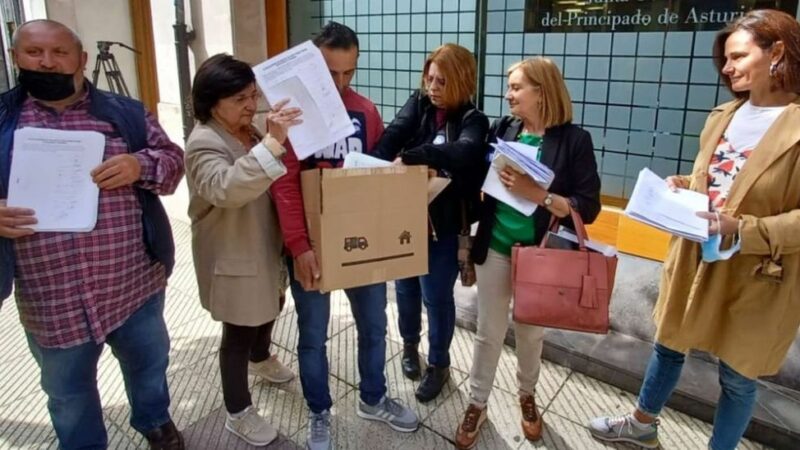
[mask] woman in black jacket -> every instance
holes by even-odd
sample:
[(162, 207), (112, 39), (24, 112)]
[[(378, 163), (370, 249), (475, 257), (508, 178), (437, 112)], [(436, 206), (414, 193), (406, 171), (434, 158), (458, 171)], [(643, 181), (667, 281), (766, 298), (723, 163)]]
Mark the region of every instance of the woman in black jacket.
[(415, 395), (422, 403), (435, 398), (449, 378), (449, 349), (455, 327), (455, 310), (453, 289), (458, 273), (458, 233), (475, 220), (486, 150), (485, 142), (489, 119), (470, 102), (476, 90), (476, 62), (471, 52), (455, 44), (445, 44), (433, 51), (425, 61), (422, 78), (422, 88), (413, 94), (386, 129), (374, 152), (385, 159), (408, 165), (426, 165), (439, 176), (451, 178), (451, 182), (429, 206), (429, 274), (395, 281), (399, 317), (399, 326), (404, 342), (402, 365), (404, 375), (412, 380), (421, 377), (418, 351), (421, 329), (421, 308), (423, 301), (428, 313), (430, 349), (427, 368)]
[[(566, 219), (571, 208), (577, 211), (585, 223), (591, 223), (600, 211), (600, 184), (592, 141), (589, 133), (571, 123), (572, 111), (571, 101), (560, 71), (550, 59), (534, 57), (512, 65), (508, 72), (508, 88), (505, 96), (513, 116), (503, 117), (493, 124), (489, 134), (489, 142), (496, 142), (498, 138), (528, 144), (540, 162), (552, 169), (556, 176), (547, 190), (528, 177), (506, 166), (499, 174), (500, 181), (511, 193), (535, 202), (538, 206), (532, 216), (526, 216), (506, 204), (485, 194), (478, 229), (471, 255), (476, 265), (478, 293), (478, 322), (470, 380), (470, 403), (455, 438), (457, 448), (471, 448), (477, 440), (480, 427), (487, 417), (486, 405), (493, 383), (507, 328), (512, 293), (511, 248), (514, 244), (535, 245), (543, 238), (552, 215)], [(518, 364), (518, 378), (523, 432), (528, 440), (537, 440), (541, 436), (543, 424), (534, 400), (534, 392), (539, 374), (544, 330), (540, 327), (514, 323)], [(571, 226), (567, 218), (564, 223)]]

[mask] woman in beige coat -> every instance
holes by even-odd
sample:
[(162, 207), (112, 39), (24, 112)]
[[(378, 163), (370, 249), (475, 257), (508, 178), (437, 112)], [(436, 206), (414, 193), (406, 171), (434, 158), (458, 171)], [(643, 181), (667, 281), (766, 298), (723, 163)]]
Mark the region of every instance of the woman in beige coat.
[(722, 79), (738, 99), (713, 109), (700, 136), (700, 150), (691, 176), (670, 177), (667, 181), (672, 188), (686, 188), (709, 195), (711, 212), (698, 213), (709, 220), (709, 240), (702, 244), (674, 237), (664, 267), (654, 318), (657, 324), (656, 343), (639, 395), (638, 407), (631, 415), (595, 418), (589, 425), (592, 435), (602, 440), (631, 442), (650, 448), (658, 446), (656, 418), (677, 383), (686, 352), (690, 349), (704, 350), (719, 357), (721, 391), (709, 446), (713, 450), (734, 450), (750, 420), (755, 401), (757, 377), (777, 373), (800, 326), (800, 136), (800, 26), (793, 16), (774, 10), (752, 11), (717, 34), (713, 55)]
[(199, 121), (188, 138), (185, 155), (187, 180), (190, 193), (189, 215), (192, 223), (192, 247), (201, 303), (215, 319), (224, 323), (219, 355), (223, 395), (228, 413), (225, 428), (252, 445), (266, 445), (277, 436), (276, 430), (261, 417), (252, 405), (247, 378), (248, 371), (273, 381), (287, 381), (294, 375), (269, 353), (271, 329), (280, 309), (280, 300), (285, 290), (285, 276), (282, 264), (282, 243), (275, 210), (267, 190), (271, 183), (287, 172), (281, 161), (288, 127), (298, 122), (299, 110), (276, 105), (268, 117), (269, 134), (262, 138), (252, 124), (259, 94), (251, 67), (223, 53), (211, 57), (201, 65), (195, 76), (192, 95), (195, 116)]

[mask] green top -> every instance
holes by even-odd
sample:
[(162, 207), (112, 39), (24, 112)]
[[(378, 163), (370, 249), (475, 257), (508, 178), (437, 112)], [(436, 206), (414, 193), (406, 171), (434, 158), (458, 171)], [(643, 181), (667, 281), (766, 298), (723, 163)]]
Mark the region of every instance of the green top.
[[(495, 222), (492, 231), (492, 235), (490, 243), (490, 248), (497, 252), (507, 256), (511, 256), (511, 249), (514, 244), (519, 243), (523, 245), (531, 245), (535, 243), (535, 224), (533, 216), (526, 216), (521, 213), (512, 207), (501, 201), (497, 201), (497, 205), (495, 215)], [(539, 147), (543, 137), (533, 134), (523, 133), (519, 135), (518, 141), (524, 144)], [(541, 150), (537, 151), (536, 159), (539, 160), (541, 155)]]

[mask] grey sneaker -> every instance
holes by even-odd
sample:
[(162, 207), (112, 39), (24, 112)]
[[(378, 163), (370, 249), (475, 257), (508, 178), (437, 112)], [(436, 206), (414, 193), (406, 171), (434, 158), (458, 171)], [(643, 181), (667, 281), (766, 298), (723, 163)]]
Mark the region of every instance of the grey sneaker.
[(592, 436), (600, 440), (606, 441), (631, 443), (646, 448), (659, 448), (659, 443), (657, 434), (659, 422), (659, 419), (643, 428), (633, 423), (634, 419), (630, 413), (626, 415), (617, 417), (598, 417), (591, 420), (588, 427)]
[(377, 405), (373, 406), (368, 405), (360, 400), (357, 415), (363, 419), (379, 421), (386, 423), (394, 430), (402, 432), (413, 432), (419, 427), (419, 420), (416, 414), (409, 408), (403, 405), (398, 400), (384, 396)]
[(225, 428), (230, 432), (253, 446), (265, 446), (277, 438), (277, 430), (258, 414), (258, 409), (250, 405), (241, 417), (235, 418), (228, 414), (225, 421)]
[(327, 410), (320, 413), (309, 412), (307, 444), (307, 450), (328, 450), (332, 449), (330, 429), (330, 412)]

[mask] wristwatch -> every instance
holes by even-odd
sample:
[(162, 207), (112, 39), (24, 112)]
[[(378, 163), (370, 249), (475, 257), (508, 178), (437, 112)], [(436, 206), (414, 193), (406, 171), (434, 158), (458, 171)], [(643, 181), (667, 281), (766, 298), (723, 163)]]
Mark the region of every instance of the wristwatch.
[(545, 197), (543, 201), (543, 204), (544, 206), (549, 208), (553, 203), (553, 195), (550, 193), (548, 193)]
[(262, 143), (268, 150), (275, 159), (280, 161), (286, 153), (286, 148), (282, 145), (268, 133), (264, 137), (262, 140)]

